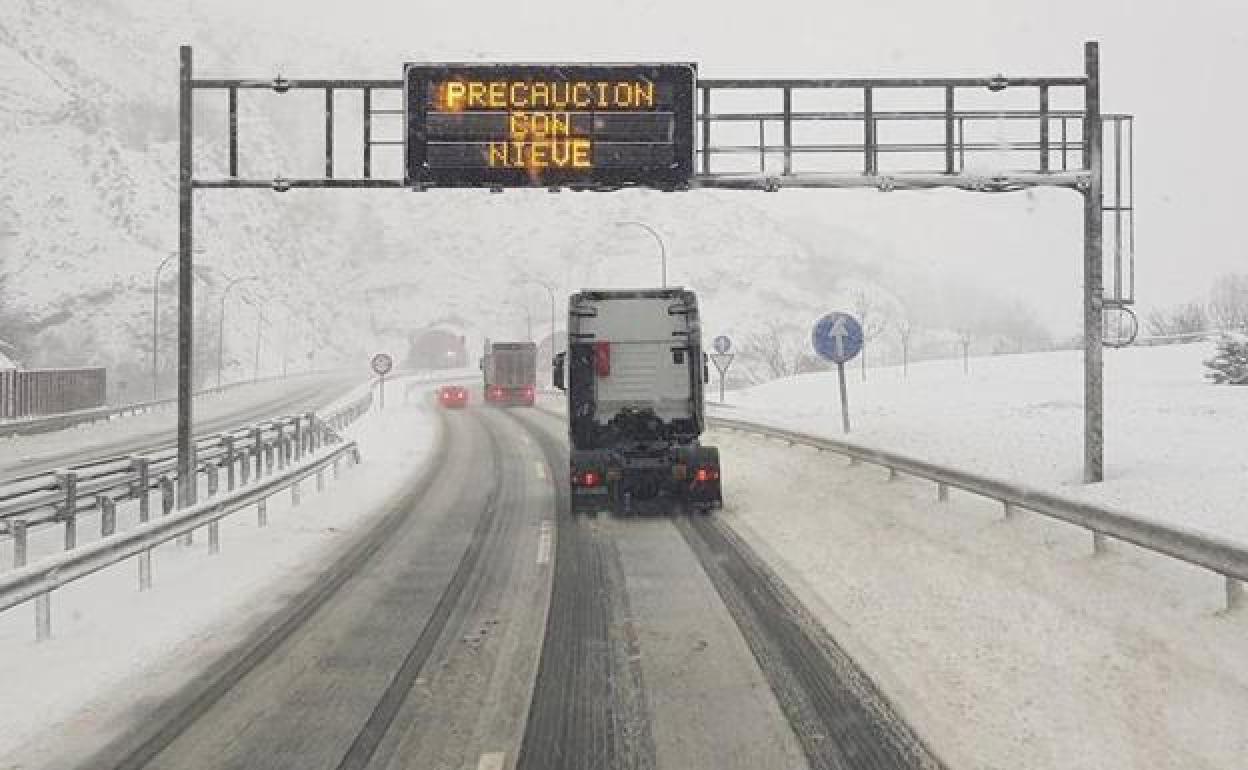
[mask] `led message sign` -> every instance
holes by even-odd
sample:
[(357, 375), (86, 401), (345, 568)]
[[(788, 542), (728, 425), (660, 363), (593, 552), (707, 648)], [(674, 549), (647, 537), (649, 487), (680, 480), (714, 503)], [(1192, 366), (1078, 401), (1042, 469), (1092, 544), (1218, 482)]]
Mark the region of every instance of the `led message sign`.
[(684, 64), (594, 65), (408, 64), (405, 69), (407, 183), (412, 186), (560, 187), (610, 188), (632, 186), (672, 189), (687, 187), (692, 174), (695, 66)]

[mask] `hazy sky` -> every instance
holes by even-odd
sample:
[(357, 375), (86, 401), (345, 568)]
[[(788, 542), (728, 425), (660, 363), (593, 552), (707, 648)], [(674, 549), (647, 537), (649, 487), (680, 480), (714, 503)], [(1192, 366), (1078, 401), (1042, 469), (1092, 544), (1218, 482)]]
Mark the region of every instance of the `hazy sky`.
[[(200, 59), (199, 70), (221, 74), (269, 74), (277, 67), (291, 74), (397, 76), (402, 59), (565, 61), (692, 60), (704, 76), (1011, 75), (1082, 74), (1084, 40), (1101, 41), (1104, 109), (1136, 114), (1138, 293), (1142, 306), (1178, 302), (1205, 293), (1214, 275), (1233, 270), (1248, 271), (1248, 250), (1240, 233), (1240, 181), (1248, 176), (1241, 134), (1246, 114), (1241, 77), (1248, 69), (1248, 4), (1226, 0), (1145, 3), (1120, 0), (909, 0), (679, 3), (673, 0), (432, 3), (415, 0), (320, 2), (313, 0), (182, 0), (196, 17), (235, 18), (239, 24), (305, 29), (324, 42), (320, 50), (276, 42), (271, 50), (238, 50), (233, 73)], [(1065, 318), (1078, 300), (1081, 238), (1078, 197), (1066, 192), (986, 198), (967, 194), (784, 193), (750, 201), (781, 215), (838, 216), (897, 251), (992, 287), (1021, 291), (1053, 319)], [(986, 239), (977, 223), (990, 220), (1017, 234), (1018, 244)], [(346, 57), (365, 72), (326, 72), (323, 68)], [(920, 211), (924, 227), (898, 227)]]

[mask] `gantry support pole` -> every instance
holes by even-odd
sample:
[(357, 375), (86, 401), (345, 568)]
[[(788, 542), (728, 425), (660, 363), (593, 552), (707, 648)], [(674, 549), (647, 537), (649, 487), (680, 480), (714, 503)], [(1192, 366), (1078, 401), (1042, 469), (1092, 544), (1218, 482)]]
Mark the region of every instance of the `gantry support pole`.
[(1099, 48), (1097, 42), (1087, 42), (1085, 46), (1086, 84), (1083, 128), (1085, 169), (1090, 172), (1084, 194), (1084, 482), (1089, 483), (1101, 482), (1104, 477), (1103, 457), (1104, 453), (1103, 414), (1104, 409), (1103, 356), (1103, 325), (1102, 163), (1103, 141), (1100, 103)]
[(192, 228), (193, 219), (192, 196), (192, 144), (193, 140), (192, 109), (192, 52), (190, 46), (182, 45), (180, 49), (179, 136), (179, 263), (178, 354), (178, 416), (177, 433), (178, 451), (177, 460), (178, 506), (184, 507), (194, 504), (196, 496), (192, 434), (193, 356), (193, 279)]

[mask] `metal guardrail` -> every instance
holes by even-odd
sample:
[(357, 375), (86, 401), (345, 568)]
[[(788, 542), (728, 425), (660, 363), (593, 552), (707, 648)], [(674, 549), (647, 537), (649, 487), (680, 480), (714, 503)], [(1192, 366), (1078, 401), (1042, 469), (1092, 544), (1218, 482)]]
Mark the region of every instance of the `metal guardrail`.
[(1130, 543), (1144, 549), (1213, 571), (1225, 579), (1227, 611), (1245, 605), (1244, 581), (1248, 581), (1248, 547), (1213, 535), (1155, 521), (1115, 509), (1070, 499), (1021, 485), (944, 467), (891, 452), (863, 447), (839, 440), (737, 419), (714, 417), (710, 421), (714, 427), (756, 434), (845, 455), (854, 463), (866, 463), (888, 468), (890, 481), (904, 474), (936, 482), (939, 500), (947, 501), (950, 487), (1001, 502), (1006, 518), (1014, 516), (1018, 510), (1027, 510), (1081, 527), (1092, 532), (1094, 553), (1105, 552), (1108, 537)]
[(220, 519), (251, 505), (256, 505), (260, 527), (267, 524), (266, 504), (269, 497), (287, 488), (291, 490), (293, 505), (299, 505), (301, 481), (315, 474), (318, 490), (323, 489), (325, 468), (331, 468), (336, 477), (340, 461), (345, 457), (358, 465), (359, 453), (356, 442), (346, 442), (324, 453), (316, 454), (289, 467), (285, 471), (197, 504), (146, 523), (126, 532), (111, 536), (0, 576), (0, 612), (31, 600), (35, 602), (36, 640), (43, 641), (51, 636), (51, 592), (57, 588), (132, 557), (139, 557), (139, 591), (150, 589), (152, 582), (151, 553), (154, 548), (176, 538), (186, 538), (196, 529), (207, 526), (209, 533), (209, 551), (219, 553), (218, 523)]
[[(116, 417), (141, 414), (157, 409), (176, 405), (176, 397), (113, 406), (105, 406), (41, 416), (0, 421), (0, 437), (7, 437), (56, 431), (77, 425), (112, 419)], [(267, 382), (282, 378), (268, 378), (230, 383), (205, 389), (196, 393), (195, 397), (216, 395), (243, 386)], [(325, 372), (313, 372), (288, 376), (284, 379), (320, 374)]]
[[(26, 566), (28, 528), (55, 522), (64, 525), (64, 550), (73, 550), (77, 545), (77, 518), (95, 509), (101, 513), (101, 536), (113, 535), (116, 527), (116, 507), (119, 502), (138, 500), (140, 525), (152, 518), (151, 490), (159, 490), (161, 513), (167, 515), (175, 506), (176, 472), (176, 446), (168, 444), (137, 454), (101, 459), (71, 468), (16, 478), (0, 486), (0, 535), (7, 534), (13, 538), (13, 568)], [(264, 421), (239, 429), (198, 438), (195, 445), (196, 473), (205, 478), (208, 494), (215, 494), (224, 472), (227, 490), (233, 490), (237, 483), (247, 484), (250, 476), (260, 477), (299, 460), (304, 453), (341, 440), (337, 433), (372, 407), (371, 390), (321, 417), (309, 413)]]
[[(140, 591), (151, 586), (150, 549), (177, 536), (189, 543), (193, 530), (207, 525), (210, 553), (219, 551), (217, 520), (255, 502), (259, 526), (267, 525), (267, 497), (289, 486), (294, 504), (299, 505), (301, 480), (315, 473), (318, 492), (324, 486), (324, 468), (331, 467), (336, 478), (342, 456), (360, 461), (355, 442), (344, 442), (339, 431), (370, 410), (374, 397), (371, 388), (358, 397), (338, 405), (322, 417), (309, 413), (264, 421), (238, 430), (197, 438), (195, 445), (196, 478), (205, 477), (208, 500), (175, 512), (176, 445), (165, 445), (142, 454), (102, 459), (72, 468), (18, 478), (0, 486), (0, 533), (12, 536), (13, 570), (0, 576), (0, 611), (32, 598), (36, 598), (36, 639), (50, 637), (50, 590), (134, 555), (140, 555)], [(28, 528), (48, 523), (64, 525), (64, 552), (27, 566)], [(79, 547), (77, 541), (77, 518), (91, 510), (99, 510), (101, 540)], [(116, 531), (118, 502), (138, 501), (138, 526), (121, 534)], [(151, 492), (160, 489), (161, 516), (153, 518)], [(219, 496), (222, 473), (225, 478), (225, 495)]]

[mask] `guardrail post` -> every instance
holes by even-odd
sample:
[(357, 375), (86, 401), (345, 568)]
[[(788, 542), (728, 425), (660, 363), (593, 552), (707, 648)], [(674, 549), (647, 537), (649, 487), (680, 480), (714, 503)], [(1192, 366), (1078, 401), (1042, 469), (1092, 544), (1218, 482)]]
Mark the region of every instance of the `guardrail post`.
[(220, 552), (219, 535), (219, 520), (214, 520), (208, 524), (208, 549), (210, 554), (216, 554)]
[(138, 555), (139, 591), (145, 591), (150, 589), (152, 585), (152, 580), (151, 549), (146, 549)]
[(236, 483), (235, 476), (236, 470), (235, 465), (237, 462), (235, 440), (233, 436), (227, 436), (225, 439), (226, 450), (225, 463), (227, 470), (227, 491), (231, 492), (235, 489)]
[(303, 428), (303, 417), (297, 417), (294, 422), (294, 427), (295, 461), (298, 462), (303, 457), (304, 448), (305, 432)]
[(938, 483), (937, 488), (937, 493), (938, 501), (943, 502), (947, 502), (949, 499), (949, 488), (947, 484), (943, 483)]
[(217, 494), (219, 486), (219, 466), (215, 463), (208, 463), (207, 466), (208, 477), (207, 482), (207, 493), (210, 498)]
[(41, 642), (46, 641), (51, 638), (51, 618), (50, 591), (37, 595), (34, 601), (35, 607), (36, 641)]
[(251, 468), (251, 464), (248, 451), (245, 447), (240, 453), (239, 459), (240, 481), (240, 486), (245, 486), (249, 483)]
[(896, 468), (890, 466), (888, 469), (889, 472), (888, 477), (888, 481), (897, 481), (900, 477), (900, 475)]
[(1228, 612), (1233, 611), (1245, 605), (1245, 586), (1243, 582), (1233, 577), (1225, 577), (1226, 585), (1226, 609)]
[(340, 455), (336, 454), (332, 460), (332, 476), (335, 481), (339, 478), (339, 467)]
[(1108, 545), (1107, 540), (1104, 534), (1099, 532), (1094, 531), (1092, 532), (1093, 542), (1093, 550), (1095, 555), (1100, 555), (1106, 553), (1108, 549)]
[(318, 468), (316, 472), (316, 489), (318, 493), (323, 492), (324, 488), (324, 471), (323, 467)]
[(77, 481), (77, 473), (72, 470), (57, 470), (55, 474), (64, 496), (62, 514), (65, 526), (64, 535), (64, 550), (68, 551), (76, 547)]
[(861, 460), (857, 456), (851, 455), (849, 457), (849, 464), (852, 468), (852, 466), (858, 466), (861, 464)]
[(278, 465), (279, 471), (285, 469), (287, 457), (286, 454), (287, 446), (284, 426), (278, 425), (278, 434), (275, 440), (275, 444), (278, 457)]
[(253, 431), (253, 445), (255, 478), (258, 480), (264, 475), (263, 460), (263, 430), (258, 428)]
[(1017, 514), (1017, 508), (1014, 504), (1007, 501), (1002, 501), (1004, 516), (1007, 520), (1014, 518)]
[(101, 536), (106, 537), (114, 534), (116, 527), (116, 503), (112, 498), (106, 495), (98, 495), (97, 500), (101, 513)]
[(163, 475), (160, 480), (162, 516), (166, 516), (173, 510), (174, 504), (174, 485), (172, 479), (167, 475)]
[(358, 446), (353, 446), (351, 449), (352, 465), (359, 465), (361, 462), (361, 457)]
[(294, 481), (291, 486), (291, 497), (292, 507), (297, 507), (300, 503), (300, 481)]
[(268, 522), (267, 517), (267, 498), (260, 498), (257, 503), (257, 523), (259, 527), (266, 527)]
[(25, 566), (27, 562), (27, 524), (26, 520), (16, 519), (10, 523), (13, 542), (13, 566), (15, 569)]
[(136, 476), (136, 496), (139, 502), (139, 523), (147, 522), (150, 518), (150, 463), (148, 458), (136, 455), (130, 457), (132, 467)]
[(264, 461), (267, 475), (271, 475), (274, 471), (275, 459), (275, 451), (273, 443), (268, 443), (264, 445)]

